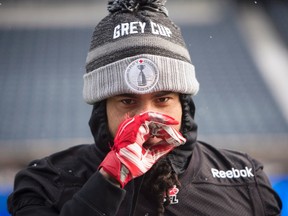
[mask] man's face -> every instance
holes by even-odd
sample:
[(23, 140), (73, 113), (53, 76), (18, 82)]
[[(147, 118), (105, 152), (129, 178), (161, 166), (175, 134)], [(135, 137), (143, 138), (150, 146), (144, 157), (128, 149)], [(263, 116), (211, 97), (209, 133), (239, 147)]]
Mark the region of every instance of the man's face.
[(128, 117), (132, 117), (146, 111), (152, 111), (162, 113), (168, 115), (172, 117), (180, 123), (174, 126), (173, 127), (179, 131), (180, 130), (182, 114), (182, 109), (178, 93), (166, 92), (154, 92), (156, 93), (141, 94), (143, 95), (137, 94), (126, 94), (114, 96), (107, 99), (107, 113), (109, 129), (113, 137), (114, 137), (121, 122)]

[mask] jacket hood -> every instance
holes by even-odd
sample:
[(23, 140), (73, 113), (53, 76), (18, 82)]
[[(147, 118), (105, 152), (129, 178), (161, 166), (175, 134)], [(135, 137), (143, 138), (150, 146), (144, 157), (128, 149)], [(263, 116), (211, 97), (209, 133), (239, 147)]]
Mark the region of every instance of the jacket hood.
[[(187, 140), (185, 144), (178, 147), (169, 153), (167, 157), (176, 173), (180, 174), (184, 172), (188, 164), (192, 154), (197, 138), (197, 125), (194, 120), (195, 110), (195, 106), (193, 101), (191, 95), (180, 94), (180, 99), (182, 107), (182, 122), (180, 131)], [(94, 104), (91, 116), (89, 122), (90, 129), (95, 141), (97, 151), (101, 152), (103, 159), (108, 153), (110, 151), (113, 144), (113, 138), (109, 131), (106, 110), (106, 100), (103, 100)]]
[(186, 139), (187, 140), (185, 144), (180, 146), (176, 148), (167, 155), (168, 159), (170, 162), (174, 170), (177, 174), (182, 174), (186, 169), (189, 163), (194, 148), (197, 141), (197, 130), (198, 126), (194, 120), (195, 112), (196, 110), (194, 102), (191, 95), (186, 95), (182, 94), (181, 96), (180, 94), (180, 99), (182, 107), (182, 123), (180, 131)]

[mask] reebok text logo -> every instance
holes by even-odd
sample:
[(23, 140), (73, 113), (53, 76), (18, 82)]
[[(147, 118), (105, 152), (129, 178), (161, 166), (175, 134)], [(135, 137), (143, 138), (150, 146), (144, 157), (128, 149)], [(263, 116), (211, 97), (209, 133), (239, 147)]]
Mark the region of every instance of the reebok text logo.
[(245, 169), (241, 169), (241, 170), (233, 168), (231, 170), (223, 171), (225, 170), (220, 170), (213, 168), (211, 168), (211, 172), (214, 178), (236, 178), (245, 177), (243, 178), (250, 177), (254, 177), (253, 173), (252, 172), (252, 168), (245, 167)]

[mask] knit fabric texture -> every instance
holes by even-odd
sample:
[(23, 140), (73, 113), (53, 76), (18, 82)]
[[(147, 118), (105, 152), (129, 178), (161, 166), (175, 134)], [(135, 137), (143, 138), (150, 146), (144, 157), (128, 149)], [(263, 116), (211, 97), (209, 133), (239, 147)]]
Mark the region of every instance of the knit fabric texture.
[(141, 94), (162, 91), (169, 91), (195, 95), (199, 89), (199, 84), (195, 76), (195, 70), (191, 60), (179, 27), (169, 19), (167, 10), (164, 6), (165, 1), (156, 1), (151, 0), (143, 1), (116, 0), (108, 2), (108, 9), (110, 13), (95, 27), (86, 61), (86, 73), (84, 76), (84, 84), (83, 93), (84, 99), (87, 103), (92, 104), (112, 96), (127, 93)]

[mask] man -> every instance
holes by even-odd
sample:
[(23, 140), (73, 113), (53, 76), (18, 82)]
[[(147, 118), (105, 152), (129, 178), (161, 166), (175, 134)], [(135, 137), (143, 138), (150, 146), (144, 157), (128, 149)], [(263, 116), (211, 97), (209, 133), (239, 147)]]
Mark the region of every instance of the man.
[(94, 145), (80, 145), (33, 162), (16, 176), (14, 192), (9, 197), (8, 206), (12, 215), (22, 216), (89, 215), (228, 215), (280, 215), (281, 202), (277, 194), (273, 191), (260, 163), (245, 154), (226, 150), (220, 150), (197, 140), (197, 127), (194, 121), (195, 108), (192, 98), (197, 92), (199, 87), (191, 61), (179, 28), (170, 20), (163, 1), (150, 0), (144, 1), (115, 0), (108, 3), (109, 14), (96, 26), (87, 58), (86, 68), (87, 72), (84, 76), (84, 97), (86, 102), (93, 105), (90, 127), (95, 140)]

